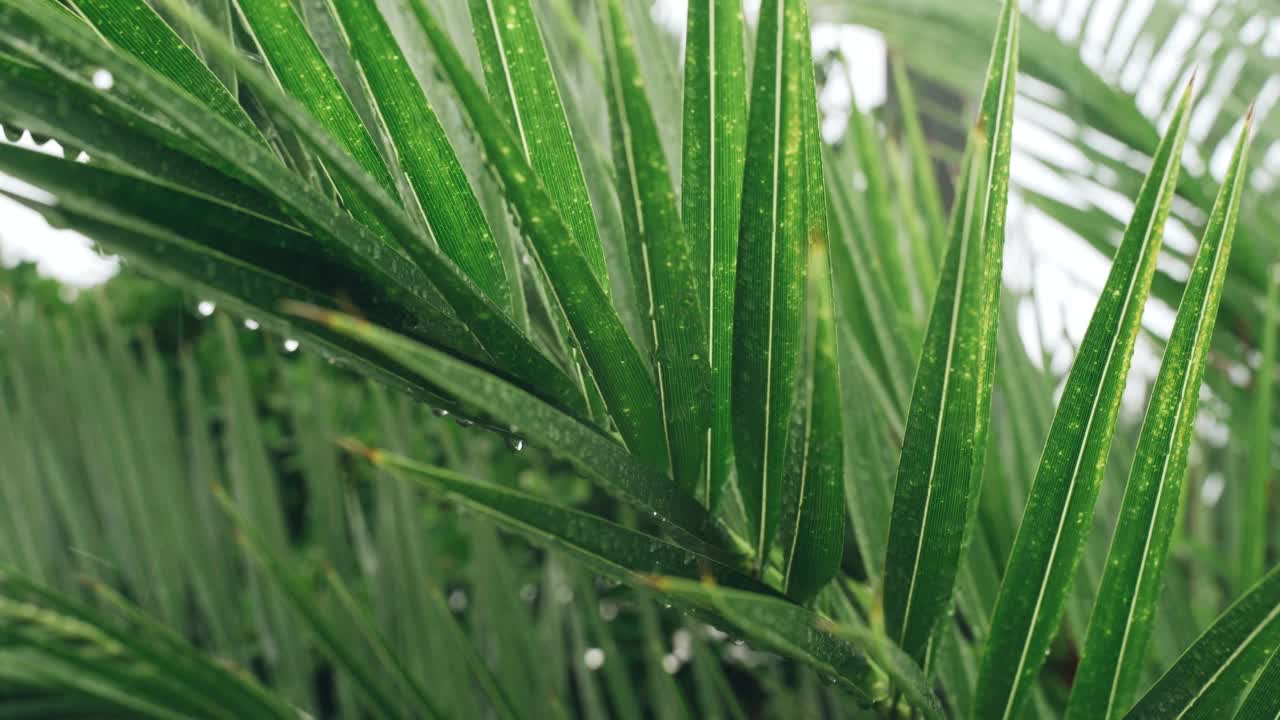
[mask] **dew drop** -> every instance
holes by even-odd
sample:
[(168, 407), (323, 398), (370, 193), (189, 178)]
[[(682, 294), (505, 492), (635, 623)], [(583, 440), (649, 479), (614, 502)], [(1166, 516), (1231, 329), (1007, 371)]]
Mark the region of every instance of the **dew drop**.
[(455, 417), (455, 421), (457, 425), (461, 427), (466, 428), (474, 426), (475, 422), (467, 418), (459, 417)]
[(526, 444), (524, 439), (516, 436), (509, 436), (507, 439), (508, 448), (513, 452), (520, 452), (524, 449)]
[(243, 323), (245, 328), (251, 331), (255, 331), (259, 329), (260, 325), (258, 322), (252, 319), (246, 319)]
[(206, 300), (204, 301), (200, 301), (197, 306), (197, 311), (202, 317), (210, 317), (216, 310), (216, 303)]
[(99, 90), (108, 91), (114, 86), (114, 78), (111, 72), (103, 68), (96, 69), (92, 76), (92, 84)]
[(299, 342), (294, 339), (286, 339), (283, 344), (284, 351), (288, 353), (293, 353), (299, 349)]
[(583, 659), (584, 664), (588, 670), (594, 671), (603, 666), (606, 658), (605, 652), (601, 648), (593, 647), (588, 649), (584, 652)]
[(460, 613), (466, 610), (469, 604), (469, 600), (465, 591), (461, 589), (455, 589), (449, 594), (447, 602), (450, 609), (455, 613)]
[(446, 417), (450, 414), (448, 410), (443, 408), (432, 408), (432, 414), (437, 417)]

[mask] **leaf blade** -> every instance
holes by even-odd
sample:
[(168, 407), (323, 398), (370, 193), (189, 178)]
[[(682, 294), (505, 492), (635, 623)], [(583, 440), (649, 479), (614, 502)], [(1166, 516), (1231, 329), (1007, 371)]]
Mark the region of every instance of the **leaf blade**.
[(1152, 629), (1152, 623), (1163, 582), (1163, 568), (1183, 496), (1182, 485), (1207, 355), (1223, 285), (1244, 183), (1250, 123), (1246, 123), (1190, 275), (1153, 391), (1096, 601), (1089, 623), (1083, 652), (1067, 711), (1066, 718), (1109, 718), (1122, 712), (1131, 701)]
[[(493, 233), (445, 131), (379, 9), (372, 0), (333, 0), (334, 6), (395, 148), (401, 165), (424, 212), (429, 229), (441, 248), (498, 306), (505, 307), (510, 303), (508, 282)], [(405, 243), (410, 256), (414, 254), (413, 244)]]
[[(1066, 384), (1015, 541), (997, 599), (980, 671), (974, 712), (1003, 719), (1015, 714), (1054, 634), (1064, 606), (1067, 588), (1081, 553), (1113, 433), (1129, 362), (1140, 326), (1142, 308), (1150, 288), (1163, 231), (1176, 184), (1187, 125), (1190, 91), (1188, 87), (1137, 201), (1135, 211)], [(1038, 588), (1035, 596), (1021, 590), (1027, 587)]]
[(968, 142), (963, 185), (951, 218), (951, 239), (941, 272), (915, 382), (898, 471), (885, 566), (885, 608), (888, 631), (910, 655), (920, 661), (939, 620), (950, 602), (961, 553), (973, 521), (980, 482), (993, 372), (1008, 171), (1014, 85), (1017, 63), (1019, 20), (1016, 1), (1005, 4), (996, 33), (979, 120)]
[(606, 0), (601, 22), (620, 199), (628, 230), (643, 317), (647, 309), (659, 400), (674, 481), (694, 492), (703, 474), (706, 457), (707, 406), (706, 392), (710, 382), (710, 369), (702, 347), (706, 330), (690, 246), (686, 242), (670, 175), (636, 55), (635, 41), (626, 25), (619, 0)]
[(706, 279), (702, 287), (706, 314), (706, 356), (711, 367), (710, 415), (706, 473), (701, 492), (705, 504), (714, 509), (729, 475), (732, 461), (732, 426), (730, 404), (732, 388), (733, 305), (747, 119), (744, 36), (745, 32), (741, 4), (735, 0), (690, 1), (686, 27), (681, 197), (685, 236), (694, 248), (696, 273)]
[(739, 487), (751, 528), (758, 569), (763, 568), (780, 518), (786, 441), (794, 394), (802, 318), (802, 301), (805, 264), (801, 260), (804, 244), (803, 223), (797, 221), (802, 207), (801, 190), (794, 179), (803, 177), (800, 117), (802, 84), (796, 73), (784, 73), (800, 50), (802, 33), (796, 0), (768, 0), (761, 6), (749, 119), (735, 294), (733, 336), (733, 432)]

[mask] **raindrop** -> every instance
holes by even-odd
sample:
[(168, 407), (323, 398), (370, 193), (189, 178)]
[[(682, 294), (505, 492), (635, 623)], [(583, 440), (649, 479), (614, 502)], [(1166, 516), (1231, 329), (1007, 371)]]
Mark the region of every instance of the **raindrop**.
[(619, 613), (619, 608), (616, 602), (609, 601), (602, 601), (599, 605), (599, 613), (601, 618), (606, 622), (610, 622), (616, 619)]
[(197, 312), (204, 317), (209, 317), (216, 311), (216, 304), (211, 301), (205, 300), (199, 302), (197, 306)]
[(475, 425), (474, 421), (466, 418), (460, 417), (455, 417), (455, 421), (458, 426), (465, 428), (470, 427)]
[(299, 342), (294, 339), (286, 339), (283, 344), (285, 352), (289, 353), (293, 353), (299, 349)]
[(469, 602), (468, 596), (464, 590), (460, 589), (455, 589), (449, 594), (447, 602), (450, 609), (456, 613), (461, 613), (467, 609)]
[(514, 452), (521, 452), (525, 447), (525, 440), (517, 436), (507, 436), (507, 444), (510, 450)]
[(246, 319), (243, 324), (245, 328), (251, 331), (255, 331), (259, 329), (260, 325), (258, 322), (252, 319)]
[(95, 88), (105, 91), (110, 90), (114, 84), (114, 78), (111, 72), (103, 68), (96, 69), (92, 76), (92, 82)]
[(437, 417), (446, 417), (450, 414), (448, 410), (443, 408), (432, 408), (432, 414)]
[(605, 652), (601, 648), (595, 647), (586, 649), (583, 656), (583, 661), (588, 670), (594, 671), (603, 666), (606, 658)]
[(681, 660), (672, 654), (666, 654), (662, 660), (662, 667), (665, 672), (673, 675), (679, 671), (681, 666)]

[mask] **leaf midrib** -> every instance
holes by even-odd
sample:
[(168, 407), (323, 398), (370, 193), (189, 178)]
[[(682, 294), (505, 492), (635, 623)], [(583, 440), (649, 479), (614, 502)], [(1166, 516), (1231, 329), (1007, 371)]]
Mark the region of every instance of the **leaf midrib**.
[(762, 569), (766, 561), (763, 555), (766, 541), (767, 511), (769, 494), (768, 481), (772, 394), (773, 336), (774, 338), (777, 247), (782, 134), (781, 126), (784, 91), (782, 80), (785, 52), (784, 40), (786, 35), (785, 14), (786, 0), (777, 0), (775, 67), (774, 137), (772, 199), (770, 230), (770, 249), (769, 314), (765, 359), (765, 387), (763, 449), (761, 478), (762, 482), (760, 506), (759, 532), (757, 540), (757, 564)]

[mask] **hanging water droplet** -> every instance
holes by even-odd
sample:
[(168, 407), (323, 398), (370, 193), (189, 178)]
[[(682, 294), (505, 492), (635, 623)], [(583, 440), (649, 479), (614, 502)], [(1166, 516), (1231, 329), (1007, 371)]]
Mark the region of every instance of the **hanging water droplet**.
[(286, 339), (283, 344), (284, 351), (288, 353), (293, 353), (299, 349), (299, 342), (294, 339)]
[(594, 671), (603, 666), (606, 658), (605, 652), (601, 648), (595, 647), (591, 647), (584, 652), (583, 661), (588, 670)]
[(465, 428), (471, 427), (475, 425), (475, 422), (469, 419), (461, 417), (455, 417), (455, 421), (458, 426)]
[(114, 86), (114, 77), (111, 72), (103, 68), (96, 69), (92, 76), (92, 84), (99, 90), (108, 91)]
[(260, 326), (258, 322), (252, 319), (246, 319), (243, 324), (245, 328), (251, 331), (255, 331), (259, 329)]
[(469, 600), (465, 591), (459, 588), (452, 591), (448, 597), (448, 606), (453, 612), (458, 613), (465, 611), (469, 604)]
[(509, 449), (513, 452), (521, 452), (525, 447), (525, 439), (515, 436), (508, 436), (506, 441)]
[(662, 659), (662, 667), (665, 672), (673, 675), (680, 670), (681, 664), (679, 658), (672, 654), (667, 654)]
[(216, 304), (211, 301), (205, 300), (199, 302), (197, 306), (197, 312), (204, 317), (209, 317), (216, 311)]
[(432, 414), (437, 417), (446, 417), (450, 414), (448, 410), (443, 408), (432, 408)]

